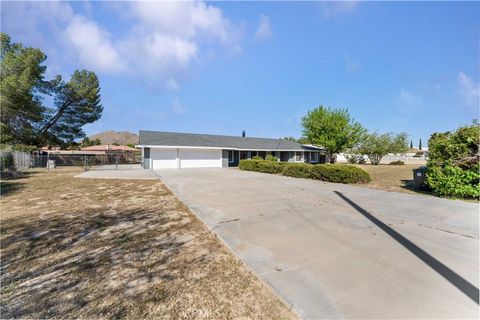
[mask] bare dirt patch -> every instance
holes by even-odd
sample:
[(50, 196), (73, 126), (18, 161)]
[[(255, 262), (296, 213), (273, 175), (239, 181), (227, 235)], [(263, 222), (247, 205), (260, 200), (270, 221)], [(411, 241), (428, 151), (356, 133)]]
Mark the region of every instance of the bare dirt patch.
[(218, 318), (291, 319), (296, 317), (265, 285), (249, 272), (223, 245), (159, 180), (113, 180), (72, 178), (80, 171), (73, 169), (49, 171), (35, 171), (21, 179), (8, 181), (8, 192), (1, 195), (1, 226), (0, 230), (2, 279), (0, 292), (2, 318), (149, 318), (175, 319), (182, 318)]

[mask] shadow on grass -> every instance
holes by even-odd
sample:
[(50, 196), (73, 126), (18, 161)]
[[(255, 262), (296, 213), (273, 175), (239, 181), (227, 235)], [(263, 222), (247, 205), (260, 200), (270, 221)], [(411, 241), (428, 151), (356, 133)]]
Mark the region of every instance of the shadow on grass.
[(15, 192), (20, 190), (24, 185), (24, 183), (16, 181), (8, 180), (4, 181), (3, 178), (1, 182), (0, 180), (0, 195), (1, 197), (9, 195)]
[(29, 172), (19, 171), (6, 171), (1, 173), (0, 186), (0, 196), (5, 196), (9, 195), (18, 191), (24, 187), (25, 183), (18, 181), (22, 179), (27, 178), (36, 172), (32, 172), (34, 171)]
[(170, 292), (168, 283), (181, 276), (183, 270), (188, 270), (185, 265), (197, 263), (203, 264), (204, 255), (184, 255), (182, 259), (178, 258), (191, 240), (182, 234), (189, 222), (185, 222), (185, 216), (179, 215), (175, 217), (142, 210), (126, 210), (110, 214), (94, 212), (68, 212), (58, 215), (11, 218), (2, 221), (2, 258), (0, 263), (2, 270), (2, 286), (0, 290), (2, 303), (2, 318), (56, 318), (60, 317), (87, 318), (121, 318), (133, 313), (139, 316), (148, 314), (148, 310), (141, 310), (148, 304), (160, 305), (175, 292)]
[(421, 189), (417, 189), (415, 186), (414, 181), (413, 179), (405, 179), (401, 180), (402, 184), (401, 188), (406, 189), (413, 192), (421, 194), (435, 196), (435, 194), (430, 190), (425, 187)]

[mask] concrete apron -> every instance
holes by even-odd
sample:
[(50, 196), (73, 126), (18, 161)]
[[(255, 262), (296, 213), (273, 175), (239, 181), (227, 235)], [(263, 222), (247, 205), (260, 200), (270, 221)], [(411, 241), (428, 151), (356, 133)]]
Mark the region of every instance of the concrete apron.
[(186, 169), (155, 171), (162, 181), (241, 257), (244, 261), (305, 319), (340, 318), (478, 318), (478, 248), (478, 204), (436, 198), (427, 196), (378, 191), (365, 188), (228, 169)]

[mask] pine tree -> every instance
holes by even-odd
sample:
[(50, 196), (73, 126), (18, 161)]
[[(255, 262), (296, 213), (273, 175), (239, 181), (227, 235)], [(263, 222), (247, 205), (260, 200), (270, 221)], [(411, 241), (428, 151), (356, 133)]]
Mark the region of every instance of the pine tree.
[(422, 150), (422, 141), (420, 137), (419, 144), (419, 150)]
[(411, 139), (410, 144), (410, 148), (413, 148), (413, 143)]

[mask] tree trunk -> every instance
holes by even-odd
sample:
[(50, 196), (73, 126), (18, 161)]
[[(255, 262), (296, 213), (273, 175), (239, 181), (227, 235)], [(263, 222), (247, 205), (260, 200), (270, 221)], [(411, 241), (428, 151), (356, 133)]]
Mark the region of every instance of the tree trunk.
[(382, 158), (383, 157), (377, 154), (370, 154), (372, 155), (368, 155), (368, 157), (370, 160), (372, 165), (379, 165)]
[(67, 102), (61, 106), (58, 110), (56, 114), (51, 118), (39, 132), (38, 137), (39, 138), (46, 134), (49, 129), (54, 126), (59, 119), (63, 114), (68, 107), (69, 107), (71, 103), (69, 102)]

